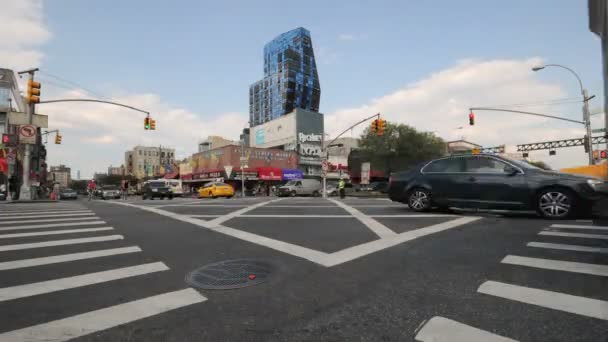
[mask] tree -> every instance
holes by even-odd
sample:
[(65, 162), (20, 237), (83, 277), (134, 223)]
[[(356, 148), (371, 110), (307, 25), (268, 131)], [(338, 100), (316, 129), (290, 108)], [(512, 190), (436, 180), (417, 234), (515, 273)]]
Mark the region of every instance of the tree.
[(443, 140), (432, 133), (428, 132), (419, 132), (414, 128), (410, 126), (402, 124), (393, 124), (388, 122), (383, 135), (379, 136), (368, 128), (363, 132), (359, 146), (359, 151), (353, 155), (360, 161), (353, 160), (352, 164), (349, 157), (349, 169), (356, 174), (360, 167), (360, 163), (367, 161), (371, 162), (371, 169), (377, 171), (382, 171), (386, 176), (392, 172), (406, 169), (420, 162), (442, 156), (446, 153), (446, 144)]
[(542, 161), (526, 161), (530, 164), (540, 168), (544, 170), (552, 170), (550, 166), (544, 162)]

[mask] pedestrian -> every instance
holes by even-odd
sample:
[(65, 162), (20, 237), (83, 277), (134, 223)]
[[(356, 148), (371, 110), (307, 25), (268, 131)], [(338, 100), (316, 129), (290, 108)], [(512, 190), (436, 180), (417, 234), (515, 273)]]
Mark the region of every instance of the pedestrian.
[(345, 181), (342, 177), (339, 181), (338, 185), (340, 197), (342, 199), (346, 198), (345, 197)]
[(89, 202), (94, 196), (94, 193), (97, 187), (97, 185), (95, 179), (91, 179), (88, 183), (87, 186), (88, 198)]
[(123, 200), (127, 200), (128, 198), (128, 192), (129, 184), (128, 180), (123, 180), (121, 185), (122, 195)]
[(54, 200), (57, 200), (57, 202), (60, 198), (59, 193), (60, 195), (60, 187), (59, 183), (54, 183), (53, 188)]

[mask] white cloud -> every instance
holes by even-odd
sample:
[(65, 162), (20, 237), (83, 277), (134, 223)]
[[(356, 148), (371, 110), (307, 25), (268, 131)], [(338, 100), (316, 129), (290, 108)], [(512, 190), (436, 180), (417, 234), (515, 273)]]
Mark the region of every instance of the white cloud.
[(0, 16), (0, 46), (0, 66), (16, 70), (39, 66), (44, 55), (38, 50), (39, 46), (45, 43), (50, 39), (51, 35), (43, 19), (42, 0), (3, 0), (1, 5)]
[[(575, 124), (564, 124), (559, 121), (530, 116), (498, 112), (482, 111), (476, 112), (476, 126), (468, 126), (468, 108), (472, 107), (535, 102), (566, 97), (564, 90), (558, 85), (540, 81), (531, 70), (532, 66), (543, 64), (539, 57), (522, 60), (492, 60), (486, 61), (470, 60), (462, 61), (451, 67), (432, 74), (425, 78), (379, 98), (373, 99), (357, 107), (339, 109), (325, 116), (325, 126), (331, 135), (337, 134), (347, 123), (354, 122), (376, 113), (381, 113), (382, 117), (390, 121), (407, 124), (421, 131), (431, 131), (447, 140), (456, 140), (463, 136), (468, 140), (486, 146), (495, 146), (501, 144), (511, 145), (561, 139), (582, 137), (585, 129)], [(545, 160), (555, 167), (561, 167), (585, 164), (586, 158), (582, 148), (559, 149), (556, 157), (548, 158), (548, 151), (531, 153), (531, 157)], [(530, 109), (526, 108), (521, 110), (565, 116), (575, 119), (580, 119), (578, 114), (571, 114), (564, 108), (553, 106), (539, 106)], [(365, 126), (361, 125), (353, 133), (356, 137)]]
[[(219, 135), (236, 140), (247, 123), (248, 117), (240, 113), (223, 113), (204, 119), (201, 115), (183, 108), (176, 108), (162, 101), (157, 94), (133, 94), (114, 98), (112, 101), (136, 107), (150, 112), (152, 118), (156, 120), (156, 131), (147, 131), (143, 129), (144, 114), (131, 110), (99, 103), (79, 103), (73, 102), (38, 105), (38, 111), (49, 116), (49, 129), (59, 129), (64, 138), (61, 145), (52, 144), (52, 138), (48, 145), (49, 165), (62, 163), (72, 166), (73, 171), (80, 170), (83, 177), (91, 176), (93, 172), (106, 170), (109, 164), (119, 165), (124, 163), (124, 152), (136, 145), (172, 147), (176, 149), (176, 156), (180, 158), (187, 157), (197, 150), (198, 141), (209, 135)], [(53, 94), (53, 98), (90, 98), (76, 91)]]

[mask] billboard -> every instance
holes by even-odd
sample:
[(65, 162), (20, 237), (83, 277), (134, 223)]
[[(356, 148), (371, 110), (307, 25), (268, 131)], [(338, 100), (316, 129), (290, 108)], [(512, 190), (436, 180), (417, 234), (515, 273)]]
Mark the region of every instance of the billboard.
[(253, 147), (266, 148), (284, 145), (294, 140), (296, 135), (296, 113), (290, 113), (279, 118), (257, 126), (251, 127), (250, 144)]

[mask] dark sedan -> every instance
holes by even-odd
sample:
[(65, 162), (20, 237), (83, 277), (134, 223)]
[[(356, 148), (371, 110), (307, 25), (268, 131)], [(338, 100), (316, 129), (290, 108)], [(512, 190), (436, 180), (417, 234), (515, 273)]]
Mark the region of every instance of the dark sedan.
[(446, 209), (450, 207), (488, 209), (517, 210), (535, 210), (544, 218), (558, 219), (571, 217), (582, 211), (589, 211), (593, 203), (608, 194), (608, 182), (588, 177), (543, 170), (525, 162), (513, 160), (489, 154), (455, 155), (438, 159), (423, 163), (409, 171), (396, 173), (391, 176), (388, 193), (391, 200), (406, 203), (414, 211), (425, 211), (435, 207)]

